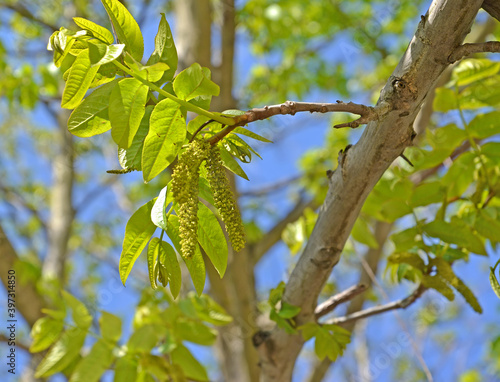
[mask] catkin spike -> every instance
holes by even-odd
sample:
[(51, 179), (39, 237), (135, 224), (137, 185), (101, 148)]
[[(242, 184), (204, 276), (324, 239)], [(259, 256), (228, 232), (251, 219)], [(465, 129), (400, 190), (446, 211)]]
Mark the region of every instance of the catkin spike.
[(230, 240), (235, 251), (239, 251), (245, 247), (245, 238), (244, 229), (239, 211), (237, 206), (227, 178), (220, 154), (219, 148), (215, 145), (211, 149), (206, 161), (207, 177), (214, 195), (215, 206), (218, 210), (225, 225)]
[(179, 205), (178, 213), (179, 221), (179, 231), (181, 250), (181, 255), (185, 258), (189, 259), (194, 255), (198, 241), (197, 237), (198, 219), (197, 215), (198, 207), (199, 166), (207, 156), (211, 146), (208, 142), (195, 139), (183, 153), (179, 155), (178, 162), (172, 174), (172, 191), (174, 199)]

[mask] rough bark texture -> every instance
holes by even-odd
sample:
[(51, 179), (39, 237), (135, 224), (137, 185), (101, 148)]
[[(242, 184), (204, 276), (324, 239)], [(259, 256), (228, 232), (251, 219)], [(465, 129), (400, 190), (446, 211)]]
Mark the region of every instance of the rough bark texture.
[[(318, 296), (333, 268), (339, 261), (341, 252), (366, 197), (387, 168), (411, 143), (414, 136), (413, 123), (422, 103), (436, 81), (449, 64), (448, 58), (455, 48), (460, 46), (468, 32), (483, 1), (436, 0), (422, 19), (415, 34), (399, 64), (382, 90), (378, 104), (390, 110), (377, 121), (369, 123), (358, 143), (348, 151), (342, 164), (342, 171), (336, 171), (330, 179), (330, 188), (309, 241), (290, 277), (283, 300), (291, 304), (302, 308), (295, 321), (299, 325), (314, 320), (314, 310)], [(291, 381), (294, 363), (304, 343), (300, 335), (288, 335), (277, 327), (259, 347), (262, 371), (262, 381)]]

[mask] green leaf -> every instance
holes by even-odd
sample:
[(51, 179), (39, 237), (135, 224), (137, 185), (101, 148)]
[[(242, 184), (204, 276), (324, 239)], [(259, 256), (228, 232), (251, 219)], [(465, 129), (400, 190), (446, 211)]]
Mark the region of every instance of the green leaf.
[[(231, 132), (242, 135), (247, 136), (256, 140), (267, 143), (273, 143), (272, 141), (247, 129), (242, 127), (237, 127)], [(222, 113), (223, 114), (226, 112)]]
[(232, 156), (224, 147), (220, 147), (220, 152), (224, 167), (225, 167), (235, 174), (249, 181), (248, 177), (241, 167)]
[[(202, 294), (204, 288), (206, 275), (206, 271), (204, 262), (203, 257), (200, 250), (197, 245), (195, 253), (191, 259), (183, 259), (189, 271), (196, 291), (197, 291), (198, 295)], [(179, 226), (178, 217), (174, 215), (169, 216), (168, 224), (167, 233), (178, 253), (181, 251), (180, 243), (179, 230)]]
[(200, 296), (196, 296), (193, 292), (190, 298), (195, 309), (197, 317), (202, 320), (211, 324), (220, 326), (225, 325), (233, 321), (233, 318), (227, 314), (227, 312), (209, 296), (204, 294)]
[(438, 275), (428, 276), (430, 275), (423, 275), (421, 281), (426, 288), (430, 288), (434, 289), (440, 293), (446, 298), (450, 301), (454, 301), (454, 292), (443, 279)]
[(417, 269), (424, 271), (425, 269), (425, 264), (424, 262), (417, 253), (404, 252), (402, 253), (397, 253), (391, 254), (388, 258), (388, 262), (392, 263), (399, 264), (403, 263), (408, 264)]
[(155, 201), (155, 198), (138, 209), (131, 217), (127, 223), (125, 233), (122, 252), (119, 263), (119, 271), (121, 280), (124, 285), (133, 266), (136, 260), (139, 256), (156, 229), (156, 227), (151, 220), (151, 211)]
[(304, 340), (304, 341), (308, 341), (315, 336), (320, 326), (317, 323), (313, 322), (309, 322), (305, 324), (298, 327), (297, 330), (299, 330)]
[(374, 235), (371, 231), (367, 223), (364, 219), (358, 218), (355, 223), (352, 230), (351, 234), (354, 239), (360, 243), (364, 244), (371, 248), (378, 249), (379, 245)]
[(142, 162), (143, 177), (146, 182), (151, 180), (171, 164), (176, 157), (186, 137), (186, 126), (184, 117), (179, 104), (169, 99), (164, 99), (157, 104), (152, 113), (150, 119), (150, 129), (144, 143)]
[(497, 220), (492, 218), (485, 213), (481, 210), (479, 210), (474, 223), (474, 227), (479, 234), (488, 239), (494, 242), (500, 242), (500, 224)]
[(219, 86), (207, 78), (202, 68), (198, 63), (194, 63), (188, 68), (184, 70), (176, 76), (173, 82), (173, 88), (178, 97), (184, 100), (190, 100), (198, 96), (205, 95), (209, 95), (218, 96), (220, 91)]
[(171, 201), (171, 196), (168, 192), (168, 184), (160, 192), (156, 200), (151, 212), (151, 220), (156, 226), (165, 230), (167, 229), (167, 220), (166, 207)]
[(174, 332), (177, 338), (178, 338), (182, 341), (186, 341), (206, 346), (210, 346), (214, 344), (217, 337), (217, 332), (210, 328), (200, 322), (197, 322), (189, 320), (176, 320), (175, 325)]
[(498, 122), (500, 119), (500, 111), (494, 111), (489, 113), (477, 115), (469, 124), (468, 129), (469, 133), (475, 138), (481, 139), (489, 137), (500, 133), (500, 125)]
[(198, 240), (201, 246), (219, 274), (221, 278), (223, 277), (227, 267), (228, 257), (228, 246), (222, 229), (218, 220), (211, 210), (202, 203), (198, 203)]
[(59, 337), (63, 329), (64, 324), (62, 320), (57, 320), (50, 317), (42, 317), (36, 321), (32, 328), (31, 333), (32, 342), (29, 349), (30, 352), (34, 353), (42, 351), (46, 349), (56, 341)]
[(116, 0), (101, 0), (101, 1), (109, 16), (112, 23), (119, 42), (125, 44), (127, 50), (136, 61), (141, 61), (143, 56), (144, 46), (143, 37), (140, 28), (135, 20), (123, 4)]
[(433, 108), (435, 111), (444, 113), (457, 108), (456, 92), (454, 90), (447, 88), (441, 87), (436, 89), (435, 96), (433, 103)]
[(99, 321), (101, 335), (104, 339), (109, 341), (114, 344), (120, 339), (121, 333), (122, 322), (120, 318), (108, 312), (102, 311)]
[(271, 307), (275, 307), (276, 305), (281, 299), (285, 290), (286, 285), (283, 281), (281, 282), (280, 282), (276, 288), (271, 289), (269, 295), (268, 302)]
[(85, 305), (75, 297), (69, 293), (63, 290), (61, 292), (65, 303), (71, 308), (72, 312), (72, 316), (73, 320), (78, 327), (84, 330), (88, 329), (92, 323), (92, 317), (89, 312)]
[(492, 61), (488, 59), (465, 59), (458, 64), (453, 71), (452, 78), (452, 83), (458, 86), (462, 86), (470, 84), (474, 82), (482, 80), (494, 75), (500, 70), (500, 62)]
[(161, 241), (158, 247), (158, 255), (161, 266), (167, 271), (168, 281), (173, 298), (177, 298), (180, 292), (182, 282), (181, 269), (177, 259), (177, 256), (173, 247), (167, 242)]
[(129, 148), (125, 149), (118, 147), (118, 156), (120, 164), (124, 169), (134, 169), (139, 171), (142, 170), (142, 156), (144, 144), (145, 139), (149, 131), (150, 117), (154, 107), (153, 105), (147, 105), (145, 111), (145, 113), (142, 119), (136, 134), (135, 135)]
[(322, 360), (327, 356), (331, 361), (335, 361), (341, 351), (341, 349), (337, 342), (335, 341), (333, 336), (328, 331), (323, 328), (319, 327), (316, 333), (315, 340), (315, 352), (319, 359)]
[(63, 93), (61, 103), (61, 108), (71, 109), (75, 108), (80, 104), (91, 84), (99, 68), (98, 66), (91, 66), (89, 55), (89, 51), (86, 49), (79, 53), (75, 61), (71, 67), (69, 74)]
[(473, 233), (469, 227), (443, 221), (436, 220), (423, 226), (423, 230), (429, 235), (440, 239), (445, 242), (463, 247), (479, 255), (486, 255), (484, 246), (481, 240)]
[(71, 114), (68, 121), (68, 130), (74, 135), (80, 137), (89, 137), (106, 132), (111, 128), (108, 112), (109, 97), (117, 81), (113, 81), (96, 89), (79, 105), (75, 109)]
[(113, 360), (113, 354), (112, 356), (113, 347), (103, 339), (96, 342), (86, 356), (80, 360), (70, 378), (68, 382), (97, 382), (105, 371), (109, 368)]
[(470, 186), (474, 179), (475, 163), (474, 164), (475, 154), (470, 151), (459, 156), (453, 163), (446, 174), (441, 179), (442, 184), (448, 189), (447, 195), (449, 199), (456, 196), (461, 196)]
[(161, 13), (161, 18), (157, 34), (155, 38), (155, 49), (147, 62), (147, 65), (152, 65), (158, 62), (168, 64), (169, 70), (164, 73), (162, 77), (158, 82), (163, 83), (172, 79), (177, 68), (178, 62), (178, 57), (172, 34), (164, 13)]
[(161, 334), (156, 325), (151, 324), (147, 324), (138, 328), (131, 336), (127, 344), (128, 353), (149, 353), (157, 344)]
[(133, 78), (126, 78), (119, 81), (111, 92), (109, 104), (109, 118), (111, 123), (113, 140), (118, 144), (118, 146), (125, 149), (130, 147), (138, 130), (145, 112), (145, 105), (147, 101), (148, 93), (148, 87), (137, 80)]
[(114, 382), (137, 382), (137, 373), (138, 363), (137, 359), (129, 355), (125, 355), (117, 360), (114, 368), (115, 370)]
[(61, 337), (49, 351), (37, 367), (35, 374), (35, 378), (45, 378), (50, 376), (65, 369), (79, 355), (80, 350), (83, 345), (87, 332), (87, 330), (83, 330), (79, 328), (71, 328), (63, 333)]
[(125, 47), (125, 44), (120, 44), (106, 45), (102, 44), (88, 43), (89, 51), (89, 57), (92, 67), (97, 66), (103, 65), (111, 62), (118, 58), (122, 53)]
[(414, 190), (410, 200), (410, 207), (415, 208), (420, 206), (424, 206), (435, 203), (438, 203), (442, 201), (445, 195), (443, 187), (439, 181), (431, 182), (423, 183), (419, 184)]
[(204, 178), (200, 176), (199, 179), (199, 197), (213, 206), (215, 205), (215, 203), (212, 191), (208, 181)]
[(490, 271), (489, 278), (491, 286), (498, 298), (500, 298), (500, 284), (495, 274), (495, 271), (499, 264), (500, 264), (500, 260), (499, 260), (494, 267), (490, 267)]
[(185, 376), (189, 379), (192, 379), (198, 381), (209, 381), (207, 373), (205, 369), (186, 347), (182, 345), (178, 345), (171, 353), (172, 362), (180, 366), (184, 372)]
[(153, 237), (149, 243), (147, 250), (147, 260), (149, 280), (151, 285), (152, 289), (157, 290), (157, 274), (154, 272), (157, 266), (158, 248), (160, 240), (159, 238)]
[(483, 311), (476, 297), (466, 284), (459, 278), (455, 276), (455, 279), (453, 285), (458, 292), (463, 296), (466, 301), (473, 309), (476, 313), (482, 314)]
[(89, 20), (79, 17), (73, 17), (73, 22), (81, 28), (89, 32), (94, 37), (107, 44), (112, 44), (114, 41), (114, 37), (112, 33), (107, 29)]
[(300, 313), (301, 309), (301, 308), (290, 304), (286, 302), (282, 301), (281, 307), (279, 311), (278, 310), (278, 315), (282, 318), (286, 319), (290, 319), (294, 317)]

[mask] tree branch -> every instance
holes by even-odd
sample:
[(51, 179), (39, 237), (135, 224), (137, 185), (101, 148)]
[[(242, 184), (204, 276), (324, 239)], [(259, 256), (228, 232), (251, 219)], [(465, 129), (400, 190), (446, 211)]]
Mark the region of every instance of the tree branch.
[(354, 313), (346, 316), (334, 318), (326, 322), (329, 324), (337, 324), (335, 325), (343, 324), (383, 313), (389, 311), (397, 309), (405, 309), (416, 301), (423, 293), (427, 289), (421, 284), (414, 292), (405, 298), (386, 304), (370, 308), (360, 311)]
[(467, 43), (459, 46), (452, 52), (448, 58), (449, 62), (453, 63), (467, 56), (478, 53), (500, 53), (500, 42), (496, 41), (487, 41), (489, 42), (475, 43)]
[[(283, 301), (302, 309), (295, 319), (296, 324), (301, 325), (315, 320), (314, 311), (317, 299), (334, 266), (339, 262), (343, 248), (366, 197), (389, 166), (411, 143), (414, 136), (413, 123), (425, 98), (449, 63), (447, 59), (457, 46), (462, 44), (472, 25), (483, 0), (473, 0), (466, 2), (457, 2), (453, 0), (434, 0), (429, 10), (419, 23), (417, 30), (402, 58), (382, 90), (377, 105), (380, 109), (378, 119), (370, 122), (357, 143), (349, 149), (343, 160), (342, 171), (335, 171), (329, 181), (329, 191), (319, 213), (316, 224), (304, 250), (290, 276), (283, 295)], [(263, 343), (258, 346), (261, 362), (263, 382), (291, 379), (295, 361), (304, 343), (300, 335), (289, 335), (283, 329), (275, 328)]]
[(494, 18), (500, 21), (500, 3), (496, 0), (484, 0), (483, 5), (482, 3), (482, 8)]
[(241, 192), (237, 195), (240, 197), (255, 197), (266, 196), (270, 193), (278, 191), (296, 181), (301, 179), (302, 177), (301, 175), (297, 175), (292, 177), (282, 180), (276, 182), (268, 185), (262, 186), (257, 189), (253, 190), (249, 190)]
[[(18, 282), (16, 286), (16, 297), (17, 295), (16, 305), (22, 315), (31, 327), (35, 322), (35, 321), (43, 316), (41, 310), (44, 305), (43, 298), (38, 293), (35, 286), (31, 283), (20, 283)], [(7, 288), (8, 282), (8, 271), (16, 269), (15, 265), (19, 258), (16, 252), (0, 225), (0, 252), (2, 259), (0, 262), (0, 277), (5, 287)]]
[(287, 101), (285, 103), (257, 108), (251, 109), (241, 116), (237, 117), (238, 124), (244, 124), (259, 120), (263, 120), (275, 115), (294, 115), (298, 112), (322, 113), (333, 112), (347, 112), (360, 115), (361, 117), (354, 121), (335, 125), (334, 128), (348, 127), (355, 128), (361, 125), (378, 119), (378, 114), (376, 108), (351, 102), (347, 103), (340, 101), (336, 101), (336, 103), (314, 103)]
[(2, 4), (2, 6), (11, 10), (17, 13), (23, 17), (29, 20), (37, 23), (48, 29), (53, 32), (59, 29), (58, 27), (43, 20), (34, 15), (34, 14), (23, 5), (19, 3), (14, 3), (12, 4)]
[(335, 125), (332, 127), (337, 128), (349, 127), (356, 128), (363, 124), (378, 120), (380, 114), (386, 111), (384, 106), (371, 107), (351, 102), (347, 103), (337, 100), (337, 103), (317, 103), (286, 101), (285, 103), (257, 108), (252, 109), (239, 116), (233, 117), (237, 123), (226, 127), (210, 138), (209, 141), (213, 146), (236, 128), (258, 120), (264, 120), (275, 115), (294, 115), (298, 112), (322, 113), (335, 112), (347, 112), (360, 115), (360, 118), (353, 121)]
[(333, 296), (327, 300), (317, 306), (315, 310), (315, 314), (316, 320), (331, 312), (339, 305), (348, 301), (367, 290), (368, 286), (364, 284), (358, 284), (347, 289)]

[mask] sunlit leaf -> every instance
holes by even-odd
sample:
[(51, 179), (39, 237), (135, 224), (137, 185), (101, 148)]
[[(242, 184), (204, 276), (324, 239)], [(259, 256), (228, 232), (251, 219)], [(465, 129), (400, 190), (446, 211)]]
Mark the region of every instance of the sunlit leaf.
[(138, 209), (131, 217), (127, 223), (124, 238), (122, 251), (119, 264), (119, 271), (121, 280), (124, 285), (129, 274), (136, 260), (139, 256), (157, 227), (151, 222), (151, 210), (154, 204), (155, 198)]
[(198, 239), (201, 246), (219, 274), (222, 279), (223, 276), (227, 267), (228, 257), (228, 249), (226, 240), (221, 226), (212, 211), (202, 203), (198, 203)]
[(142, 34), (140, 29), (137, 23), (123, 4), (117, 0), (101, 0), (102, 3), (112, 23), (119, 42), (126, 45), (126, 49), (132, 56), (135, 60), (139, 61), (143, 58), (144, 44)]
[(113, 343), (115, 343), (120, 339), (121, 333), (122, 322), (120, 318), (110, 313), (103, 311), (99, 319), (100, 331), (103, 338)]
[(133, 78), (126, 78), (119, 81), (111, 92), (109, 104), (109, 118), (111, 123), (112, 129), (111, 133), (114, 141), (118, 144), (118, 146), (125, 149), (130, 147), (139, 128), (142, 119), (145, 113), (145, 106), (147, 99), (148, 91), (148, 87), (137, 80)]
[(152, 179), (167, 167), (176, 157), (186, 137), (186, 126), (184, 117), (179, 104), (169, 99), (164, 99), (157, 104), (152, 113), (150, 119), (150, 129), (144, 143), (142, 162), (143, 177), (146, 182)]
[(79, 137), (89, 137), (106, 132), (111, 128), (108, 112), (109, 98), (114, 86), (118, 83), (114, 81), (100, 87), (92, 92), (81, 104), (77, 106), (70, 116), (68, 122), (68, 128), (71, 133)]
[(35, 373), (35, 378), (44, 378), (54, 374), (63, 370), (77, 357), (84, 342), (87, 332), (86, 330), (74, 327), (64, 332), (58, 341), (50, 349), (38, 366)]
[[(205, 283), (206, 273), (205, 264), (200, 250), (198, 245), (192, 258), (188, 259), (183, 259), (190, 273), (195, 289), (200, 296), (203, 291)], [(178, 253), (181, 252), (179, 232), (179, 226), (178, 217), (174, 215), (169, 216), (167, 233), (173, 244)]]
[(70, 378), (68, 382), (97, 382), (105, 371), (109, 368), (113, 360), (112, 350), (113, 352), (113, 346), (106, 342), (105, 340), (101, 339), (94, 344), (88, 354), (80, 360)]
[(161, 13), (161, 18), (157, 34), (155, 38), (155, 49), (147, 62), (147, 65), (152, 65), (158, 62), (161, 62), (167, 64), (169, 68), (158, 82), (161, 83), (171, 80), (177, 68), (178, 60), (176, 48), (173, 39), (172, 34), (164, 13)]
[(182, 345), (178, 345), (171, 353), (172, 362), (180, 366), (184, 372), (187, 378), (192, 379), (198, 381), (209, 381), (207, 373), (205, 369), (186, 347)]
[(220, 87), (206, 77), (201, 67), (198, 63), (194, 63), (188, 68), (184, 70), (176, 76), (173, 82), (173, 88), (178, 97), (185, 100), (190, 100), (198, 96), (205, 95), (212, 95), (216, 96), (219, 95)]
[(153, 105), (148, 105), (150, 106), (146, 106), (145, 113), (142, 119), (136, 134), (135, 135), (129, 148), (125, 149), (118, 147), (118, 156), (120, 164), (124, 169), (134, 169), (140, 171), (142, 168), (142, 155), (144, 143), (146, 137), (149, 131), (150, 117), (154, 107)]
[(62, 331), (65, 323), (61, 320), (57, 320), (50, 317), (42, 317), (36, 321), (31, 330), (31, 334), (32, 342), (29, 348), (30, 352), (34, 353), (42, 351), (46, 349), (56, 341), (59, 337)]
[(99, 68), (98, 66), (91, 66), (88, 50), (84, 50), (78, 54), (75, 61), (71, 67), (69, 74), (63, 93), (61, 103), (61, 107), (68, 109), (72, 109), (78, 106), (84, 97), (92, 82)]
[(94, 37), (107, 44), (113, 44), (114, 40), (113, 34), (107, 29), (89, 20), (79, 17), (73, 17), (73, 21), (81, 28), (89, 32)]

